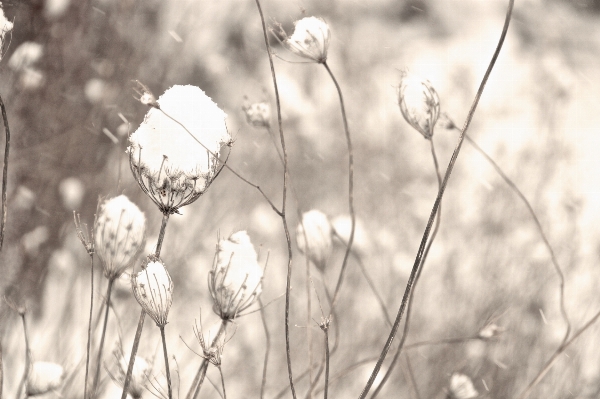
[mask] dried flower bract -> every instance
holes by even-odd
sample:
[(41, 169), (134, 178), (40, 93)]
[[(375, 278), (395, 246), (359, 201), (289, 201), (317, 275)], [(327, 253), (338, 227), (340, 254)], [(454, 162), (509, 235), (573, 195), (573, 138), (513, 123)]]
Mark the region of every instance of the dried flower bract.
[(220, 240), (212, 269), (209, 273), (208, 284), (213, 301), (213, 311), (224, 320), (232, 320), (241, 312), (253, 304), (262, 291), (262, 285), (263, 269), (258, 265), (257, 254), (246, 231), (240, 231), (233, 234), (226, 240)]
[(440, 111), (440, 101), (437, 93), (430, 82), (404, 72), (401, 79), (398, 95), (399, 106), (403, 116), (407, 122), (427, 139), (431, 139), (434, 132), (434, 127), (439, 117)]
[(161, 260), (150, 260), (147, 264), (139, 273), (132, 275), (132, 288), (135, 298), (145, 311), (155, 322), (160, 327), (164, 327), (167, 323), (168, 314), (172, 303), (173, 285), (172, 281), (168, 272)]

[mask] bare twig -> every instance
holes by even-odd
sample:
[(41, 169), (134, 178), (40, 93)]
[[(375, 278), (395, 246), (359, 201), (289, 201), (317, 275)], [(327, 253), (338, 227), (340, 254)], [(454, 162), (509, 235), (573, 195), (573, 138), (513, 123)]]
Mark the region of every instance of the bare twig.
[(107, 292), (105, 302), (106, 300), (106, 305), (103, 326), (100, 343), (98, 351), (96, 366), (96, 370), (92, 386), (91, 395), (94, 399), (96, 396), (96, 392), (98, 385), (100, 373), (102, 362), (103, 353), (103, 349), (107, 327), (109, 310), (110, 308), (110, 299), (114, 282), (114, 278), (110, 278), (108, 282)]
[(167, 381), (168, 397), (170, 399), (172, 399), (172, 387), (170, 371), (169, 363), (168, 358), (166, 341), (164, 328), (164, 324), (163, 326), (160, 326), (161, 336), (162, 340), (164, 357), (166, 374)]
[(262, 323), (265, 334), (266, 342), (265, 359), (264, 357), (262, 380), (261, 385), (260, 398), (263, 399), (266, 385), (267, 375), (267, 369), (271, 344), (270, 335), (266, 321), (264, 310), (260, 297), (258, 300), (259, 302), (261, 318)]
[[(186, 399), (195, 399), (197, 398), (203, 383), (205, 377), (209, 362), (209, 358), (203, 355), (203, 360), (186, 396)], [(222, 335), (225, 333), (228, 321), (223, 319), (218, 332), (210, 346), (210, 350), (216, 348)], [(200, 338), (202, 333), (201, 329), (197, 329), (196, 332), (197, 337)], [(205, 351), (206, 347), (202, 349)]]
[(8, 166), (10, 143), (10, 133), (6, 108), (1, 96), (0, 97), (0, 107), (4, 123), (5, 133), (5, 148), (3, 169), (2, 188), (2, 215), (0, 229), (0, 251), (1, 251), (3, 243), (5, 232), (5, 227), (7, 216), (7, 188), (8, 170)]
[(91, 289), (90, 298), (90, 310), (89, 314), (88, 335), (87, 339), (86, 360), (86, 364), (84, 386), (84, 399), (88, 399), (87, 393), (88, 385), (89, 364), (90, 360), (91, 348), (92, 323), (93, 315), (93, 306), (94, 284), (94, 265), (93, 258), (94, 260), (93, 254), (90, 255), (91, 271), (91, 281), (90, 285)]
[(372, 386), (395, 337), (410, 296), (417, 272), (420, 266), (423, 255), (428, 238), (450, 176), (460, 151), (464, 138), (472, 119), (488, 79), (501, 49), (506, 35), (511, 18), (514, 0), (509, 0), (508, 8), (501, 36), (491, 61), (486, 71), (469, 112), (457, 144), (451, 158), (444, 177), (441, 188), (438, 193), (417, 253), (406, 287), (399, 310), (396, 317), (394, 324), (378, 360), (359, 398), (364, 399)]
[(11, 306), (15, 310), (19, 313), (22, 321), (23, 329), (25, 344), (25, 365), (22, 379), (18, 389), (17, 397), (15, 398), (20, 399), (24, 388), (25, 390), (25, 396), (28, 396), (27, 387), (26, 389), (27, 382), (32, 365), (32, 358), (28, 334), (26, 319), (25, 315), (26, 311), (24, 307), (20, 307), (18, 308)]
[(123, 384), (123, 389), (121, 399), (126, 399), (128, 392), (129, 385), (131, 380), (135, 359), (141, 338), (141, 334), (142, 332), (146, 314), (146, 313), (142, 308), (140, 315), (136, 332), (133, 343), (129, 362), (125, 380)]

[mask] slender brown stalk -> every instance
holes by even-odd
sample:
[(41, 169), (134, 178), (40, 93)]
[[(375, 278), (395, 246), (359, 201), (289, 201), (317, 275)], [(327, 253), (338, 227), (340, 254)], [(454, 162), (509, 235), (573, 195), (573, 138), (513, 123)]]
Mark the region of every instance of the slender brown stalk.
[(264, 309), (261, 299), (258, 299), (259, 302), (261, 318), (262, 323), (265, 334), (266, 342), (265, 359), (264, 357), (262, 380), (261, 385), (260, 398), (263, 399), (266, 385), (267, 377), (267, 370), (271, 344), (270, 335), (266, 321)]
[(508, 8), (501, 36), (491, 61), (486, 71), (469, 112), (455, 149), (452, 155), (444, 176), (441, 189), (439, 191), (433, 207), (414, 263), (406, 287), (399, 310), (394, 323), (384, 347), (367, 383), (359, 397), (360, 399), (364, 399), (369, 392), (388, 352), (395, 337), (408, 302), (416, 276), (418, 270), (420, 266), (423, 255), (428, 238), (450, 176), (460, 151), (464, 138), (472, 119), (486, 84), (503, 44), (509, 25), (515, 0), (509, 0)]
[[(566, 310), (565, 301), (565, 279), (564, 274), (553, 249), (531, 204), (515, 183), (509, 178), (495, 161), (468, 135), (465, 135), (466, 140), (489, 162), (497, 173), (522, 201), (525, 205), (536, 226), (536, 227), (549, 254), (553, 265), (560, 281), (560, 308), (561, 314), (566, 325), (565, 333), (562, 341), (561, 346), (568, 340), (572, 327)], [(454, 124), (454, 128), (460, 131)]]
[(330, 313), (332, 314), (339, 294), (345, 273), (345, 271), (353, 243), (354, 239), (356, 223), (356, 217), (354, 207), (354, 196), (353, 192), (354, 182), (354, 172), (353, 149), (346, 113), (342, 91), (333, 73), (326, 62), (323, 62), (323, 65), (332, 79), (338, 93), (342, 118), (347, 145), (348, 157), (348, 203), (351, 220), (351, 229), (339, 276), (333, 296)]
[(21, 394), (25, 388), (25, 396), (28, 397), (27, 387), (26, 389), (27, 382), (32, 364), (32, 357), (31, 353), (29, 340), (28, 335), (27, 325), (25, 315), (25, 310), (20, 308), (19, 313), (22, 320), (23, 329), (25, 344), (25, 365), (22, 379), (18, 389), (18, 392), (16, 397), (17, 399), (21, 398)]
[(161, 333), (163, 348), (164, 357), (168, 391), (168, 399), (172, 399), (172, 387), (170, 371), (169, 363), (168, 358), (166, 340), (165, 335), (164, 326), (159, 326)]
[(224, 378), (222, 371), (222, 370), (221, 366), (218, 366), (218, 372), (219, 370), (222, 385), (223, 393), (223, 399), (226, 399), (226, 392)]
[(558, 348), (545, 364), (536, 376), (526, 388), (518, 397), (518, 399), (526, 399), (530, 395), (533, 390), (545, 376), (564, 351), (584, 332), (597, 321), (600, 317), (600, 311), (594, 315), (584, 326), (574, 333), (572, 337)]
[(328, 333), (329, 324), (329, 320), (326, 319), (321, 323), (320, 327), (324, 334), (325, 356), (325, 369), (324, 392), (324, 399), (327, 399), (328, 395), (329, 379), (330, 357)]
[(136, 332), (133, 343), (129, 362), (125, 380), (123, 384), (123, 389), (121, 399), (126, 399), (128, 392), (129, 385), (131, 381), (134, 363), (137, 352), (141, 338), (141, 334), (142, 332), (146, 314), (142, 308), (140, 315)]
[(155, 255), (157, 258), (160, 256), (162, 245), (163, 242), (167, 224), (170, 216), (168, 213), (164, 213), (163, 216), (160, 230), (156, 247), (156, 251)]
[(90, 310), (89, 314), (88, 335), (87, 339), (86, 360), (86, 364), (84, 384), (84, 399), (88, 399), (88, 384), (89, 366), (91, 350), (92, 334), (93, 309), (94, 289), (94, 268), (93, 253), (90, 254), (91, 272), (91, 281), (90, 288), (91, 286), (90, 299)]
[(91, 394), (92, 398), (96, 398), (96, 392), (98, 385), (101, 367), (102, 365), (103, 349), (107, 327), (109, 310), (110, 306), (110, 299), (114, 282), (114, 278), (110, 278), (108, 282), (107, 292), (106, 297), (105, 303), (106, 303), (104, 319), (103, 326), (100, 343), (98, 351), (96, 366), (96, 370), (92, 386)]
[(3, 371), (2, 352), (2, 344), (0, 339), (0, 399), (2, 399), (3, 385)]
[[(311, 387), (313, 383), (313, 370), (312, 366), (313, 362), (312, 339), (312, 333), (311, 322), (312, 318), (311, 289), (310, 261), (306, 253), (306, 284), (307, 306), (307, 317), (306, 321), (307, 331), (307, 343), (308, 357), (309, 383)], [(306, 231), (303, 226), (302, 231), (304, 235), (304, 243), (309, 243), (306, 236)], [(312, 399), (312, 389), (309, 389), (308, 395), (308, 399)], [(307, 252), (308, 250), (308, 244), (307, 245)]]
[(283, 156), (284, 170), (282, 194), (282, 205), (279, 214), (281, 218), (286, 238), (288, 253), (288, 262), (286, 284), (286, 292), (285, 315), (284, 319), (285, 329), (286, 355), (287, 364), (290, 387), (293, 399), (296, 399), (296, 393), (293, 381), (293, 376), (291, 355), (290, 342), (289, 319), (290, 301), (292, 266), (292, 253), (291, 240), (286, 215), (287, 181), (289, 176), (288, 165), (288, 158), (282, 124), (281, 107), (279, 94), (272, 54), (268, 38), (267, 30), (263, 12), (261, 7), (260, 0), (255, 0), (260, 17), (262, 29), (272, 77), (275, 95), (278, 121), (279, 135)]
[[(406, 312), (404, 328), (398, 347), (390, 364), (382, 380), (372, 394), (371, 399), (375, 399), (391, 375), (399, 359), (405, 342), (409, 332), (413, 301), (414, 294), (431, 247), (438, 233), (441, 221), (442, 204), (440, 203), (437, 216), (436, 217), (436, 223), (431, 234), (423, 255), (422, 261), (417, 273), (409, 299)], [(432, 138), (429, 139), (431, 152), (438, 183), (438, 192), (442, 186), (442, 178), (436, 153), (434, 143)]]
[(3, 169), (2, 188), (2, 217), (0, 221), (0, 251), (1, 251), (3, 243), (5, 232), (5, 227), (7, 216), (7, 190), (8, 170), (8, 166), (10, 143), (10, 133), (7, 114), (5, 105), (1, 96), (0, 97), (0, 107), (4, 123), (5, 133), (5, 148)]
[[(201, 365), (187, 394), (185, 399), (197, 399), (205, 377), (208, 366), (209, 360), (208, 358), (204, 357), (202, 361)], [(221, 336), (225, 333), (228, 321), (226, 320), (222, 320), (221, 326), (210, 347), (211, 349), (216, 348), (219, 342)], [(199, 334), (202, 334), (201, 330)]]

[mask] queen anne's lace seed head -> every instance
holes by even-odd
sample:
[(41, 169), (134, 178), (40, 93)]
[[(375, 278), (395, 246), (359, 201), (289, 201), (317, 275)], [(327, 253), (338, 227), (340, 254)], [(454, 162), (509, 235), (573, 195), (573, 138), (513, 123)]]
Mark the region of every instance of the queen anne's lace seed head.
[(33, 363), (30, 373), (28, 374), (27, 385), (27, 396), (31, 396), (45, 394), (60, 387), (62, 383), (64, 375), (64, 368), (60, 365), (55, 363), (40, 361), (38, 361)]
[(168, 272), (161, 260), (157, 259), (149, 259), (147, 265), (138, 273), (132, 275), (132, 288), (135, 298), (145, 311), (155, 322), (160, 327), (164, 327), (167, 323), (168, 314), (172, 303), (173, 285), (172, 281)]
[(328, 218), (325, 214), (318, 210), (312, 210), (303, 214), (301, 222), (298, 225), (296, 231), (296, 240), (299, 250), (303, 253), (323, 272), (328, 259), (332, 251), (332, 234), (333, 230)]
[(109, 280), (113, 280), (121, 275), (126, 268), (132, 265), (143, 246), (145, 235), (145, 215), (124, 194), (107, 200), (102, 203), (97, 217), (94, 234), (95, 242), (95, 250), (102, 262), (105, 275)]
[(2, 4), (0, 2), (0, 59), (1, 59), (3, 55), (3, 51), (5, 40), (5, 35), (13, 29), (13, 23), (6, 19), (4, 12), (5, 11), (1, 8)]
[(209, 274), (208, 284), (213, 301), (213, 311), (224, 320), (232, 320), (241, 312), (253, 304), (262, 291), (262, 285), (263, 269), (258, 265), (257, 254), (246, 231), (240, 231), (231, 235), (227, 240), (223, 239), (219, 241), (213, 267)]
[(455, 399), (469, 399), (476, 398), (479, 394), (475, 388), (471, 379), (467, 375), (460, 373), (453, 373), (450, 379), (450, 384), (449, 388), (450, 398)]
[(225, 123), (226, 114), (199, 88), (191, 85), (181, 86), (176, 85), (167, 90), (149, 110), (142, 124), (130, 137), (128, 150), (132, 172), (143, 191), (148, 195), (164, 214), (176, 213), (179, 208), (194, 201), (204, 193), (220, 170), (219, 157), (222, 145), (231, 145), (231, 138)]
[(245, 104), (242, 108), (246, 116), (247, 123), (254, 127), (258, 127), (269, 128), (270, 126), (271, 113), (269, 104), (265, 102), (258, 102), (260, 103)]
[(295, 27), (294, 32), (290, 38), (280, 26), (280, 33), (284, 38), (283, 42), (284, 46), (297, 55), (303, 58), (319, 63), (326, 63), (328, 50), (330, 39), (330, 30), (328, 25), (323, 19), (315, 17), (307, 17), (295, 22)]
[(403, 116), (407, 122), (427, 139), (431, 139), (434, 132), (434, 127), (439, 117), (440, 111), (440, 101), (437, 93), (429, 81), (420, 79), (417, 77), (404, 72), (401, 79), (398, 95), (399, 106)]

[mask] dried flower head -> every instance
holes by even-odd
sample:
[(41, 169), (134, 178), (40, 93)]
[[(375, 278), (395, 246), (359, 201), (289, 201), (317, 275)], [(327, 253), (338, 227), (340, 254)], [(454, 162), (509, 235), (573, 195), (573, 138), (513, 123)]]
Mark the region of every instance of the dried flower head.
[(139, 273), (132, 275), (132, 288), (135, 298), (145, 311), (155, 322), (160, 327), (164, 327), (167, 323), (168, 314), (172, 303), (173, 283), (167, 270), (160, 259), (148, 259), (148, 262)]
[[(134, 362), (130, 383), (128, 387), (127, 392), (133, 399), (137, 399), (141, 398), (143, 393), (146, 388), (148, 381), (148, 379), (152, 372), (151, 364), (144, 358), (136, 355)], [(130, 358), (130, 353), (126, 357), (120, 345), (113, 352), (115, 363), (114, 367), (116, 370), (115, 374), (109, 373), (114, 382), (123, 388)]]
[(95, 251), (98, 255), (104, 267), (104, 274), (109, 280), (113, 280), (121, 275), (126, 268), (132, 265), (143, 246), (145, 235), (145, 224), (146, 220), (143, 212), (123, 194), (117, 197), (106, 200), (101, 204), (95, 225), (94, 237), (95, 241)]
[(158, 100), (156, 105), (149, 110), (139, 128), (130, 136), (128, 149), (131, 170), (136, 180), (142, 189), (152, 200), (164, 214), (177, 213), (179, 208), (193, 202), (203, 194), (220, 171), (219, 162), (219, 154), (223, 145), (231, 145), (231, 138), (225, 123), (226, 114), (199, 88), (191, 85), (182, 86), (176, 85), (167, 90)]
[(332, 234), (333, 230), (328, 218), (325, 214), (318, 210), (311, 210), (303, 214), (301, 222), (298, 225), (296, 231), (296, 240), (299, 250), (323, 272), (332, 250)]
[(450, 379), (449, 392), (450, 398), (455, 399), (469, 399), (476, 398), (479, 394), (475, 388), (471, 379), (467, 375), (460, 373), (454, 372)]
[(246, 231), (240, 231), (233, 234), (227, 239), (223, 239), (219, 241), (212, 269), (209, 273), (208, 284), (213, 301), (213, 311), (224, 320), (232, 320), (242, 311), (252, 305), (261, 293), (262, 285), (263, 269), (258, 265), (257, 254)]
[(142, 83), (138, 80), (132, 81), (138, 86), (133, 88), (137, 95), (139, 96), (135, 98), (143, 104), (156, 108), (159, 108), (159, 104), (158, 104), (154, 95), (147, 86)]
[(279, 27), (279, 34), (284, 38), (283, 45), (298, 56), (319, 63), (326, 63), (328, 50), (330, 39), (330, 30), (328, 25), (323, 19), (316, 17), (307, 17), (295, 22), (294, 32), (290, 38), (280, 25)]
[(440, 112), (440, 101), (437, 93), (430, 82), (404, 72), (402, 75), (398, 93), (399, 106), (403, 116), (407, 122), (427, 139), (431, 139), (434, 132), (434, 127), (438, 119)]
[(255, 127), (270, 128), (270, 123), (271, 113), (269, 104), (265, 102), (260, 102), (258, 103), (249, 104), (245, 104), (242, 108), (246, 116), (247, 123), (252, 126)]
[(62, 383), (64, 375), (64, 368), (60, 365), (55, 363), (40, 361), (38, 361), (33, 363), (31, 370), (28, 376), (26, 392), (27, 392), (27, 396), (31, 396), (45, 394), (60, 387)]
[(7, 20), (4, 13), (4, 11), (1, 7), (2, 5), (0, 2), (0, 59), (2, 58), (5, 39), (6, 34), (12, 30), (13, 28), (13, 23)]

